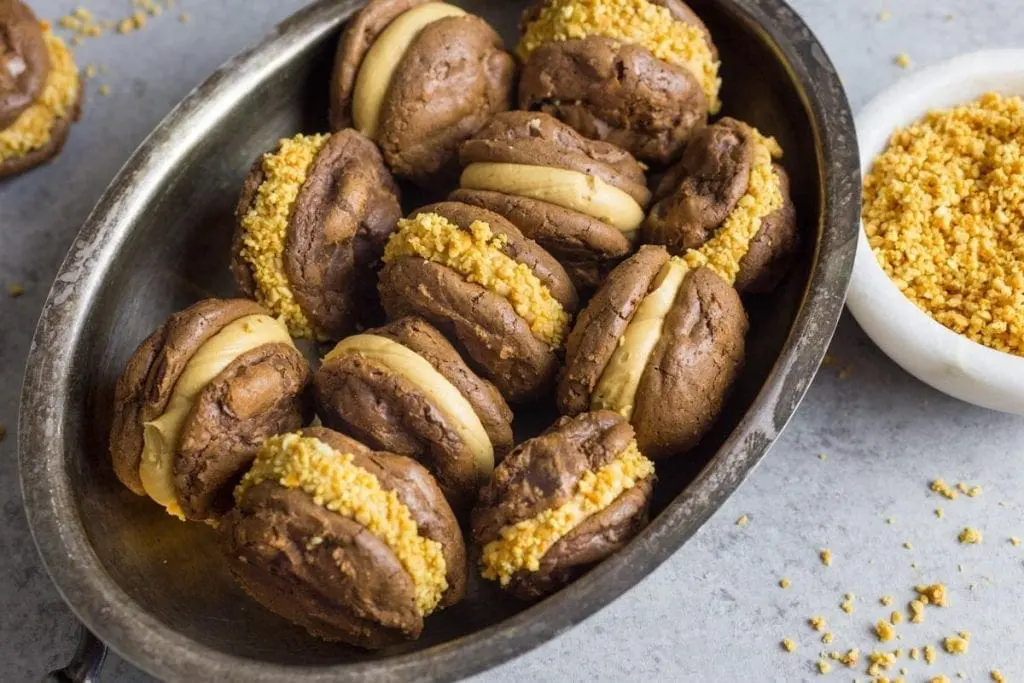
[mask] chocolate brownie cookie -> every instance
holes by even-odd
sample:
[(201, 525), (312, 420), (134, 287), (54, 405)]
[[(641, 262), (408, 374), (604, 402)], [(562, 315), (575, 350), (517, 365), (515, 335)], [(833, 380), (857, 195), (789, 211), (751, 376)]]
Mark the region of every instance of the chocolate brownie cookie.
[(586, 137), (615, 143), (646, 163), (667, 164), (677, 159), (688, 139), (706, 123), (708, 114), (718, 113), (719, 57), (706, 27), (686, 5), (678, 0), (541, 0), (523, 17), (523, 35), (516, 51), (524, 63), (519, 88), (519, 107), (546, 111), (572, 126)]
[(483, 20), (449, 4), (419, 0), (372, 0), (351, 18), (339, 42), (331, 84), (331, 123), (335, 131), (352, 125), (380, 145), (385, 159), (396, 175), (428, 188), (454, 183), (458, 170), (457, 145), (477, 131), (494, 112), (507, 110), (511, 104), (515, 65), (498, 34)]
[(680, 454), (695, 446), (718, 415), (729, 390), (743, 363), (747, 318), (737, 291), (709, 267), (695, 266), (657, 246), (645, 246), (615, 269), (580, 315), (567, 343), (566, 365), (557, 390), (558, 405), (563, 414), (573, 415), (596, 409), (612, 409), (632, 422), (641, 451), (655, 459)]
[(790, 196), (788, 175), (775, 161), (783, 152), (773, 138), (764, 136), (753, 127), (731, 118), (724, 118), (696, 135), (688, 145), (681, 162), (665, 176), (657, 189), (656, 202), (644, 224), (644, 241), (666, 245), (674, 255), (696, 250), (708, 258), (710, 265), (742, 292), (764, 292), (772, 290), (784, 274), (796, 250), (798, 241), (794, 206)]
[(400, 224), (386, 247), (379, 288), (385, 310), (392, 319), (410, 315), (422, 316), (448, 337), (474, 365), (475, 370), (495, 384), (508, 402), (521, 402), (540, 396), (553, 382), (559, 365), (558, 356), (578, 301), (577, 293), (563, 267), (536, 243), (524, 237), (518, 229), (502, 217), (490, 211), (462, 203), (446, 202), (424, 207)]
[(351, 129), (328, 135), (300, 135), (280, 141), (276, 149), (257, 160), (244, 186), (236, 213), (237, 224), (233, 248), (232, 271), (240, 288), (284, 320), (293, 336), (322, 339), (339, 339), (377, 311), (376, 278), (383, 247), (401, 214), (399, 190), (373, 142)]
[(38, 21), (30, 9), (19, 0), (0, 0), (0, 179), (17, 174), (47, 161), (58, 153), (66, 141), (71, 124), (79, 118), (82, 96), (82, 83), (72, 55), (61, 39), (52, 32), (47, 24)]
[(305, 390), (312, 378), (307, 363), (294, 346), (285, 326), (252, 301), (206, 299), (171, 317), (138, 347), (117, 384), (110, 444), (115, 475), (134, 493), (148, 496), (173, 515), (194, 521), (215, 518), (231, 506), (231, 489), (251, 462), (261, 441), (268, 436), (303, 426), (310, 411)]
[(512, 413), (494, 385), (476, 375), (439, 331), (421, 318), (408, 317), (345, 339), (326, 356), (314, 380), (318, 413), (327, 426), (354, 436), (373, 448), (414, 457), (433, 473), (447, 497), (457, 509), (475, 500), (477, 490), (493, 471), (495, 461), (512, 448)]
[(479, 503), (472, 516), (472, 538), (482, 547), (481, 564), (484, 577), (496, 581), (517, 597), (530, 599), (549, 594), (621, 548), (646, 526), (654, 478), (654, 464), (640, 453), (631, 425), (622, 417), (612, 411), (599, 411), (561, 419), (543, 434), (520, 445), (498, 466), (492, 479), (481, 492)]
[(262, 605), (324, 639), (373, 650), (419, 637), (426, 616), (463, 599), (467, 574), (464, 542), (454, 515), (429, 473), (411, 458), (371, 450), (357, 441), (323, 428), (314, 428), (270, 438), (261, 448), (252, 467), (235, 490), (236, 508), (223, 520), (222, 532), (226, 561), (242, 588)]
[(611, 268), (633, 251), (631, 247), (650, 198), (643, 169), (629, 153), (608, 143), (588, 140), (563, 123), (545, 113), (516, 111), (498, 114), (485, 127), (461, 146), (460, 158), (464, 168), (459, 189), (449, 199), (486, 208), (506, 218), (553, 255), (563, 265), (581, 294), (592, 292)]

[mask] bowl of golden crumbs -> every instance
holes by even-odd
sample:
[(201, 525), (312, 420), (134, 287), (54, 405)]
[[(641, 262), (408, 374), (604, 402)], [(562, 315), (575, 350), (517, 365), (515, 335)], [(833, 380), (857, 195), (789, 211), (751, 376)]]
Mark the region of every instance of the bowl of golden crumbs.
[(969, 54), (918, 72), (880, 94), (856, 117), (864, 182), (862, 225), (848, 306), (863, 329), (886, 354), (909, 373), (946, 394), (986, 408), (1024, 415), (1024, 50), (995, 50)]

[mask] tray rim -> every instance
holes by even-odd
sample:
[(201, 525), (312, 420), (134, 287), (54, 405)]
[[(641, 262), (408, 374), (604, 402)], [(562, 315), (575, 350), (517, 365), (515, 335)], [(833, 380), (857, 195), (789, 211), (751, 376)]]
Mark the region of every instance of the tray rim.
[(819, 165), (823, 170), (817, 246), (807, 285), (789, 335), (760, 393), (713, 459), (632, 544), (560, 592), (506, 620), (465, 637), (421, 651), (368, 662), (320, 666), (281, 665), (229, 655), (181, 635), (142, 609), (106, 574), (79, 521), (64, 457), (64, 403), (73, 381), (72, 360), (85, 332), (86, 316), (111, 259), (128, 235), (135, 217), (155, 193), (161, 177), (200, 140), (201, 120), (229, 107), (271, 70), (332, 32), (363, 3), (358, 0), (320, 0), (286, 19), (260, 43), (229, 60), (179, 103), (137, 149), (112, 181), (76, 237), (49, 293), (30, 347), (19, 414), (19, 463), (25, 511), (36, 546), (57, 589), (77, 617), (122, 657), (150, 674), (169, 680), (223, 679), (253, 682), (350, 680), (355, 681), (455, 680), (497, 665), (542, 644), (594, 614), (633, 587), (683, 545), (754, 470), (792, 416), (815, 375), (840, 318), (856, 252), (860, 207), (860, 173), (852, 111), (833, 65), (806, 24), (783, 0), (714, 0), (758, 29), (792, 74), (810, 118)]

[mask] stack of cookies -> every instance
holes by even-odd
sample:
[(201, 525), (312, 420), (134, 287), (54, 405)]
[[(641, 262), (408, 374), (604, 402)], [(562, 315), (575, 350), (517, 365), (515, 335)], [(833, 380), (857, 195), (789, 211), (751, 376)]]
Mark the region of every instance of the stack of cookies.
[[(721, 107), (718, 56), (711, 35), (694, 13), (678, 0), (542, 0), (525, 13), (515, 57), (485, 21), (449, 4), (419, 0), (372, 0), (349, 21), (340, 39), (331, 85), (331, 131), (288, 137), (257, 159), (241, 191), (231, 261), (242, 299), (209, 299), (173, 316), (138, 348), (118, 384), (111, 449), (116, 475), (127, 487), (183, 519), (216, 525), (233, 575), (253, 599), (322, 638), (375, 649), (419, 637), (427, 616), (461, 600), (473, 570), (517, 597), (534, 600), (555, 591), (630, 542), (647, 525), (657, 462), (687, 456), (717, 419), (743, 366), (748, 323), (742, 295), (772, 292), (798, 249), (795, 215), (777, 141), (735, 118), (708, 121)], [(402, 209), (401, 192), (407, 182), (436, 203)], [(524, 436), (522, 425), (552, 411), (561, 415), (545, 428)]]

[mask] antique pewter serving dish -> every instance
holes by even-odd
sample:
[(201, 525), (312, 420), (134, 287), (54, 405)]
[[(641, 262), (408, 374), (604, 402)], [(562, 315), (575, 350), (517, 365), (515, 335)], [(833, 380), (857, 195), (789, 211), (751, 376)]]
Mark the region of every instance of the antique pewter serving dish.
[[(203, 297), (233, 293), (227, 268), (233, 207), (251, 161), (281, 136), (326, 128), (327, 77), (338, 30), (359, 2), (322, 0), (293, 16), (262, 44), (230, 61), (181, 103), (147, 139), (114, 180), (75, 241), (49, 295), (31, 348), (21, 407), (20, 453), (25, 505), (39, 551), (61, 594), (84, 624), (120, 655), (157, 677), (174, 680), (290, 681), (456, 679), (523, 653), (588, 617), (630, 588), (686, 542), (764, 456), (794, 412), (818, 367), (841, 312), (857, 241), (860, 185), (853, 117), (832, 65), (807, 27), (782, 0), (696, 0), (691, 4), (710, 26), (722, 54), (725, 110), (778, 137), (785, 149), (804, 240), (799, 262), (782, 288), (769, 298), (749, 300), (751, 331), (746, 369), (715, 429), (693, 454), (661, 464), (652, 524), (625, 549), (556, 595), (534, 605), (518, 603), (491, 586), (474, 584), (466, 601), (431, 618), (420, 641), (373, 654), (319, 642), (253, 603), (234, 585), (219, 558), (210, 528), (180, 523), (119, 485), (112, 472), (106, 447), (114, 384), (133, 348), (169, 314)], [(500, 29), (513, 45), (518, 16), (527, 3), (504, 0), (456, 0)]]

